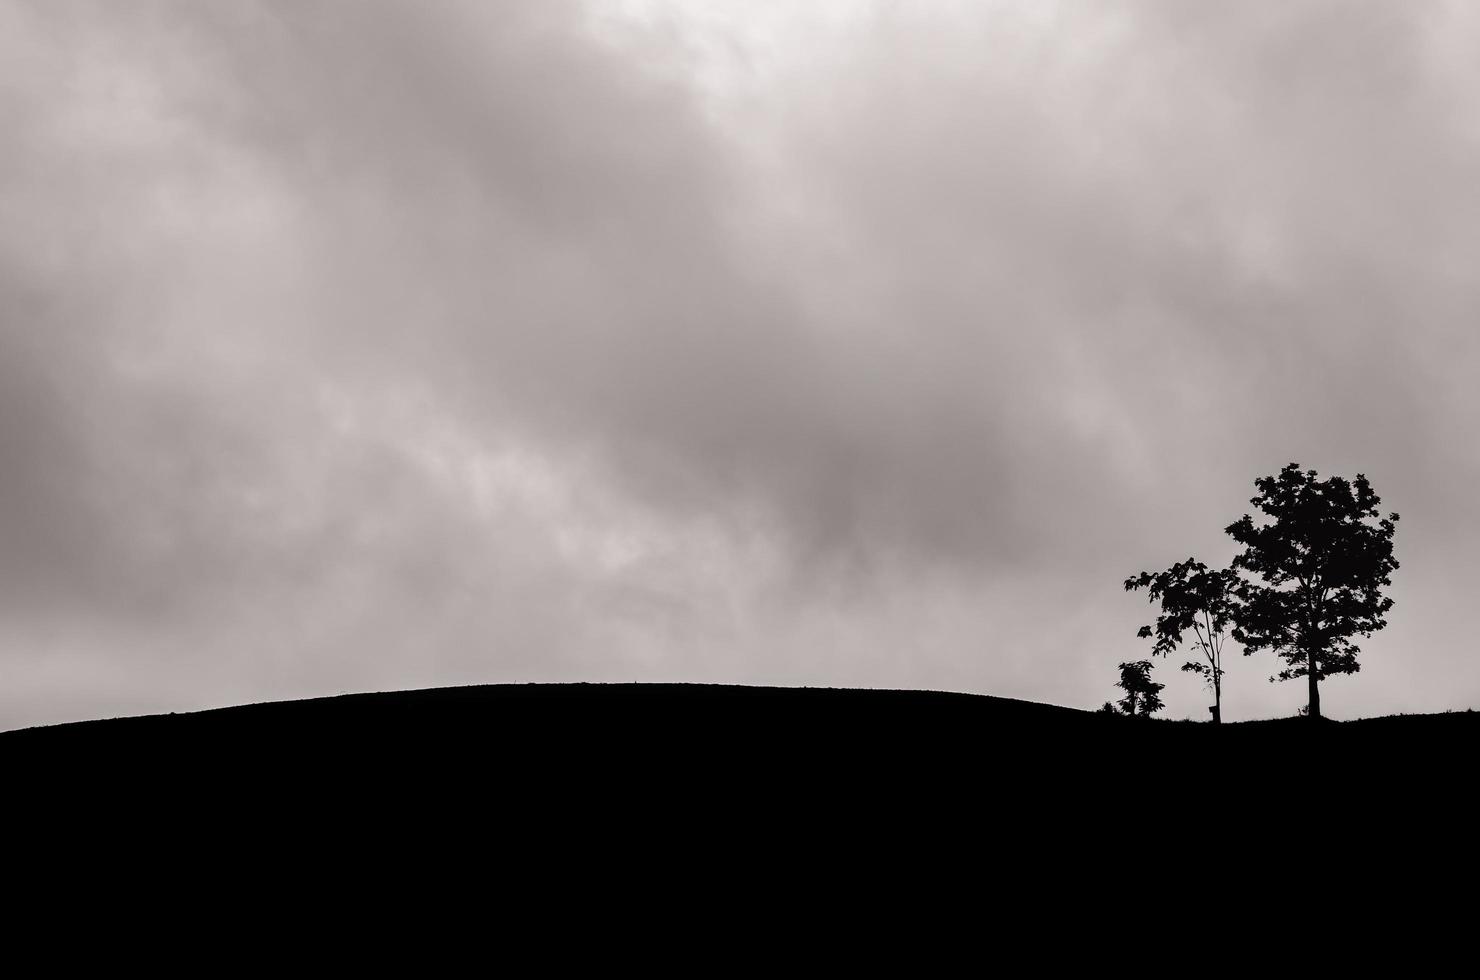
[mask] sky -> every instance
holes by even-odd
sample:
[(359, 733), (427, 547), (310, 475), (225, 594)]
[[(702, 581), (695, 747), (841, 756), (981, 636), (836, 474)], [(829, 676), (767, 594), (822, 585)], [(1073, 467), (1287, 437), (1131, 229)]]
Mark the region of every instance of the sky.
[[(1480, 707), (1480, 664), (1470, 644), (1480, 530), (1475, 508), (1480, 416), (1480, 12), (1465, 2), (1116, 3), (724, 0), (403, 2), (0, 0), (0, 728), (348, 692), (499, 682), (654, 681), (922, 688), (983, 693), (1092, 708), (1116, 695), (1117, 663), (1150, 655), (1136, 631), (1155, 611), (1122, 580), (1191, 556), (1223, 565), (1236, 551), (1222, 529), (1249, 510), (1254, 480), (1295, 461), (1326, 474), (1366, 474), (1399, 524), (1389, 627), (1362, 644), (1362, 672), (1323, 683), (1323, 710), (1333, 717)], [(1224, 718), (1289, 716), (1305, 701), (1303, 682), (1269, 683), (1277, 661), (1230, 650)], [(1211, 697), (1176, 659), (1157, 663), (1170, 717), (1204, 717)]]

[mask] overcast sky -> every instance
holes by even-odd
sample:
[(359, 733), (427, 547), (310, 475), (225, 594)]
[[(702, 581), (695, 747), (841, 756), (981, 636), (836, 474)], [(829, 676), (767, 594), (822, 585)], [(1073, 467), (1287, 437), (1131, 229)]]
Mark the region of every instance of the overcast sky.
[[(1334, 717), (1480, 706), (1480, 665), (1470, 639), (1480, 575), (1480, 389), (1480, 13), (1469, 3), (664, 2), (0, 2), (0, 727), (345, 692), (488, 682), (667, 680), (940, 688), (1092, 707), (1115, 695), (1116, 663), (1150, 653), (1134, 633), (1153, 611), (1122, 579), (1191, 556), (1223, 564), (1235, 551), (1222, 529), (1249, 509), (1253, 480), (1295, 460), (1324, 474), (1366, 474), (1400, 523), (1390, 628), (1363, 644), (1362, 673), (1323, 684), (1323, 708)], [(1274, 685), (1270, 653), (1229, 663), (1225, 718), (1292, 714), (1305, 698), (1303, 681)], [(1172, 717), (1204, 717), (1210, 698), (1176, 660), (1159, 667)]]

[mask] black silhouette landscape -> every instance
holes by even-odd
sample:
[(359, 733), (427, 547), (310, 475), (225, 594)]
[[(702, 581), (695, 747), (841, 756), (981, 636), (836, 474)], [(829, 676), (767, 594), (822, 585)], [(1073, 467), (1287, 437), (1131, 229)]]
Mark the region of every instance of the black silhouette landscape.
[(495, 765), (515, 769), (565, 760), (604, 760), (654, 770), (703, 760), (777, 766), (778, 773), (797, 772), (824, 759), (848, 771), (916, 756), (911, 764), (933, 769), (980, 757), (1005, 770), (1064, 754), (1061, 763), (1074, 768), (1131, 750), (1155, 750), (1148, 762), (1165, 764), (1217, 747), (1225, 763), (1317, 744), (1337, 754), (1325, 761), (1338, 769), (1349, 752), (1371, 763), (1373, 746), (1389, 746), (1395, 754), (1421, 747), (1430, 758), (1480, 747), (1480, 712), (1393, 716), (1341, 722), (1288, 718), (1211, 726), (1198, 722), (1132, 718), (1019, 700), (947, 692), (674, 684), (485, 685), (481, 686), (365, 694), (238, 706), (197, 712), (79, 722), (0, 733), (0, 758), (10, 765), (32, 762), (87, 764), (89, 760), (127, 758), (148, 767), (189, 772), (207, 760), (227, 759), (285, 766), (294, 771), (333, 760), (354, 769), (404, 762), (422, 752), (427, 766)]
[(771, 899), (789, 908), (818, 892), (846, 904), (887, 888), (890, 903), (906, 902), (920, 881), (969, 875), (1048, 902), (1067, 881), (1098, 889), (1129, 847), (1154, 864), (1110, 889), (1112, 894), (1152, 894), (1165, 873), (1213, 874), (1235, 895), (1291, 861), (1290, 822), (1319, 826), (1319, 848), (1301, 855), (1302, 867), (1331, 885), (1359, 872), (1366, 887), (1388, 875), (1436, 875), (1467, 857), (1449, 845), (1467, 822), (1465, 803), (1480, 737), (1480, 712), (1337, 721), (1296, 718), (1216, 725), (1118, 716), (1017, 700), (943, 692), (648, 684), (491, 685), (366, 694), (67, 724), (0, 733), (0, 766), (16, 799), (14, 832), (34, 846), (15, 866), (54, 862), (58, 853), (127, 875), (187, 874), (203, 856), (306, 867), (338, 889), (361, 880), (368, 896), (393, 887), (407, 900), (471, 873), (550, 908), (570, 901), (570, 888), (619, 889), (630, 901), (669, 902), (664, 880), (698, 875), (693, 892), (742, 906), (748, 900), (720, 869), (800, 876), (810, 891)]
[[(993, 867), (1075, 852), (1111, 917), (1127, 880), (1199, 897), (1245, 871), (1223, 849), (1257, 842), (1289, 864), (1248, 875), (1275, 901), (1327, 887), (1305, 861), (1363, 837), (1414, 844), (1383, 821), (1396, 809), (1469, 819), (1480, 732), (1474, 596), (1480, 589), (1480, 359), (1479, 4), (1276, 0), (1253, 4), (687, 0), (218, 0), (0, 0), (0, 775), (12, 810), (67, 833), (12, 838), (45, 862), (87, 846), (140, 859), (110, 894), (126, 894), (165, 840), (187, 855), (235, 853), (275, 836), (301, 843), (300, 871), (343, 842), (370, 875), (387, 840), (421, 848), (455, 822), (501, 861), (581, 847), (642, 857), (639, 841), (673, 841), (695, 867), (761, 838), (841, 851), (861, 879), (888, 847), (915, 855), (944, 840), (985, 862), (954, 891), (993, 893)], [(1157, 949), (1128, 933), (1101, 968), (1156, 961)]]

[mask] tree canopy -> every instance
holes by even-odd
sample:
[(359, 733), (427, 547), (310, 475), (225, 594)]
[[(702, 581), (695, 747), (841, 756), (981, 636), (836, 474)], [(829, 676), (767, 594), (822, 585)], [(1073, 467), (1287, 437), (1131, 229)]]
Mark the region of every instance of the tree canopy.
[(1119, 664), (1120, 680), (1117, 685), (1125, 692), (1125, 697), (1118, 703), (1121, 710), (1125, 715), (1147, 717), (1164, 706), (1159, 696), (1165, 685), (1151, 681), (1150, 672), (1153, 666), (1150, 661), (1139, 661)]
[(1181, 669), (1201, 675), (1214, 692), (1215, 703), (1211, 712), (1215, 721), (1221, 721), (1221, 694), (1223, 673), (1222, 650), (1236, 610), (1239, 577), (1232, 569), (1213, 569), (1191, 557), (1159, 573), (1142, 572), (1125, 580), (1125, 590), (1147, 589), (1148, 601), (1161, 604), (1161, 612), (1154, 625), (1141, 626), (1137, 636), (1154, 639), (1152, 654), (1166, 656), (1180, 646), (1186, 634), (1191, 631), (1194, 637), (1191, 647), (1201, 658), (1184, 663)]
[(1385, 616), (1394, 603), (1380, 591), (1391, 584), (1390, 574), (1400, 566), (1393, 556), (1393, 539), (1399, 514), (1380, 515), (1380, 500), (1362, 473), (1349, 481), (1337, 475), (1321, 481), (1315, 470), (1302, 470), (1298, 463), (1290, 463), (1277, 474), (1254, 481), (1259, 493), (1249, 501), (1268, 520), (1258, 525), (1248, 513), (1225, 530), (1243, 549), (1231, 566), (1262, 579), (1262, 584), (1241, 578), (1236, 586), (1237, 602), (1232, 635), (1248, 652), (1269, 648), (1286, 662), (1277, 679), (1309, 678), (1309, 716), (1320, 717), (1319, 681), (1333, 675), (1358, 671), (1356, 636), (1367, 637), (1386, 626)]

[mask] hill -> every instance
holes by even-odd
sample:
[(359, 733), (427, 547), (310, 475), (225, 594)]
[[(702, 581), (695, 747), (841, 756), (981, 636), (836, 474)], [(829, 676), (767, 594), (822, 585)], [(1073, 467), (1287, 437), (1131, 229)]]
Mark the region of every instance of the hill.
[(946, 877), (965, 860), (982, 875), (1046, 883), (1048, 867), (1073, 868), (1078, 878), (1205, 873), (1214, 859), (1222, 874), (1237, 874), (1236, 853), (1273, 874), (1296, 841), (1314, 840), (1323, 855), (1397, 853), (1410, 863), (1428, 847), (1454, 856), (1466, 817), (1480, 717), (1476, 712), (1312, 724), (1300, 719), (1221, 725), (1121, 719), (1069, 708), (984, 696), (933, 692), (668, 685), (576, 684), (467, 687), (267, 703), (182, 714), (83, 722), (0, 733), (0, 754), (17, 839), (44, 857), (64, 853), (104, 864), (125, 855), (139, 874), (161, 860), (188, 867), (194, 855), (353, 868), (352, 875), (402, 874), (407, 862), (430, 861), (440, 880), (471, 859), (559, 892), (556, 865), (640, 883), (656, 861), (713, 875), (787, 862), (789, 876), (828, 866), (839, 881), (877, 881), (883, 859), (896, 879), (916, 863)]
[(130, 717), (60, 724), (0, 733), (0, 749), (94, 745), (204, 737), (220, 744), (246, 739), (256, 744), (290, 738), (340, 738), (347, 730), (359, 737), (394, 732), (397, 740), (458, 731), (496, 731), (513, 726), (616, 724), (628, 732), (678, 722), (729, 734), (762, 720), (792, 727), (821, 729), (835, 723), (862, 724), (889, 718), (937, 723), (968, 722), (989, 725), (1081, 724), (1090, 714), (1077, 709), (1004, 698), (946, 692), (686, 684), (573, 684), (491, 685), (360, 694), (245, 705), (177, 714)]
[(284, 777), (301, 772), (409, 767), (416, 771), (496, 766), (506, 772), (535, 774), (550, 766), (600, 770), (614, 765), (632, 773), (701, 772), (705, 766), (764, 768), (776, 778), (825, 770), (832, 772), (990, 768), (1000, 773), (1138, 766), (1149, 771), (1211, 757), (1225, 767), (1274, 766), (1281, 756), (1319, 755), (1328, 770), (1360, 759), (1363, 767), (1401, 758), (1404, 766), (1466, 756), (1480, 745), (1480, 713), (1466, 712), (1315, 723), (1293, 718), (1222, 725), (1122, 718), (1063, 707), (1004, 698), (949, 692), (677, 684), (529, 684), (481, 686), (363, 694), (247, 705), (196, 712), (79, 722), (0, 733), (0, 759), (13, 769), (39, 765), (94, 766), (125, 760), (142, 771), (205, 774), (223, 765), (269, 767)]

